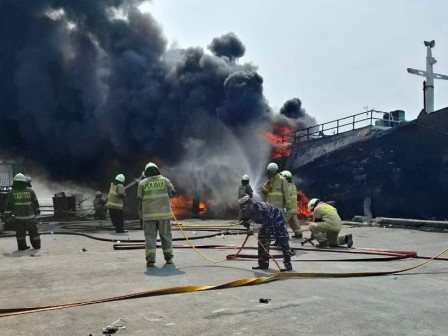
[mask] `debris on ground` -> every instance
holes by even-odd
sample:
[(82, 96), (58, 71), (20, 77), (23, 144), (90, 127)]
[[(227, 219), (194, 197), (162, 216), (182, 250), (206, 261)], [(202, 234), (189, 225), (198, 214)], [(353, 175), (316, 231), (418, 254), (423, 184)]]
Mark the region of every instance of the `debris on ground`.
[(268, 304), (271, 299), (260, 298), (259, 301), (261, 303), (263, 303)]

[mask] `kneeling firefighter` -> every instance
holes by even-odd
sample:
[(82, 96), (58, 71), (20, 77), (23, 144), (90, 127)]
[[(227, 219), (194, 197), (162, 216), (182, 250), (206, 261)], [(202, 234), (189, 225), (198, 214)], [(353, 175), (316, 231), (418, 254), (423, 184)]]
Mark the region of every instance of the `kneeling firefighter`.
[(308, 204), (308, 210), (313, 213), (313, 223), (309, 224), (309, 229), (312, 234), (312, 237), (318, 241), (317, 247), (322, 248), (330, 246), (334, 247), (346, 244), (349, 248), (353, 246), (353, 240), (351, 234), (340, 236), (339, 235), (341, 228), (341, 220), (336, 209), (332, 206), (315, 198), (310, 200)]
[(14, 217), (14, 225), (16, 229), (16, 237), (18, 246), (18, 250), (22, 251), (30, 248), (26, 243), (26, 232), (29, 231), (30, 240), (31, 244), (34, 249), (41, 249), (41, 240), (38, 231), (36, 219), (36, 216), (40, 214), (39, 203), (34, 191), (30, 186), (29, 181), (23, 174), (19, 173), (14, 176), (12, 188), (7, 197), (6, 206), (6, 211), (11, 213)]
[(291, 252), (289, 244), (289, 236), (285, 224), (283, 212), (276, 207), (268, 203), (252, 201), (249, 196), (243, 196), (239, 201), (244, 226), (249, 229), (250, 225), (249, 223), (251, 219), (256, 223), (261, 224), (261, 228), (258, 237), (259, 241), (258, 246), (258, 266), (252, 267), (252, 269), (268, 269), (269, 265), (269, 256), (268, 254), (271, 240), (275, 239), (282, 250), (284, 259), (283, 258), (284, 267), (280, 271), (288, 271), (292, 270), (291, 257)]

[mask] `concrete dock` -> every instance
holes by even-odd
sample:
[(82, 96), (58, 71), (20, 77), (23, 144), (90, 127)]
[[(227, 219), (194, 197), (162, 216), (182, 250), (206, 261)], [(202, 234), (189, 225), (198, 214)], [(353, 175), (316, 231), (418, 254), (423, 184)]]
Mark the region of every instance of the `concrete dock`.
[[(448, 261), (433, 261), (412, 271), (386, 276), (334, 279), (330, 278), (294, 279), (280, 280), (253, 286), (125, 300), (0, 318), (0, 335), (102, 335), (102, 329), (118, 319), (123, 319), (126, 328), (118, 330), (116, 335), (442, 335), (448, 334)], [(80, 236), (56, 235), (42, 235), (42, 249), (18, 252), (15, 237), (0, 237), (1, 292), (0, 308), (43, 306), (98, 299), (167, 287), (193, 285), (217, 285), (243, 278), (266, 276), (276, 271), (273, 262), (269, 271), (252, 271), (257, 260), (231, 261), (215, 264), (202, 259), (191, 249), (174, 249), (174, 265), (165, 265), (161, 249), (157, 250), (157, 263), (155, 268), (147, 269), (142, 249), (115, 251), (112, 242), (103, 242)], [(341, 233), (353, 233), (355, 247), (416, 251), (420, 256), (431, 256), (448, 247), (448, 233), (377, 227), (345, 226)], [(308, 246), (306, 251), (298, 250), (292, 261), (296, 272), (353, 272), (387, 270), (394, 271), (423, 262), (414, 258), (390, 261), (342, 261), (338, 259), (380, 257), (376, 256), (323, 252)], [(107, 229), (111, 222), (90, 222), (77, 229), (95, 236), (116, 239), (125, 242), (129, 239), (144, 239), (142, 230), (131, 230), (125, 234), (117, 234)], [(191, 241), (195, 244), (241, 245), (246, 235), (227, 235)], [(232, 249), (201, 249), (202, 254), (214, 259), (225, 259), (226, 255), (236, 252)], [(229, 225), (230, 221), (201, 221), (189, 220), (182, 223), (194, 225)], [(199, 229), (185, 232), (192, 237), (209, 233)], [(290, 239), (291, 247), (301, 248), (300, 240)], [(256, 246), (255, 237), (249, 237), (248, 246)], [(260, 298), (272, 299), (266, 304), (258, 302)], [(256, 254), (256, 250), (244, 250), (245, 254)], [(180, 231), (173, 231), (173, 237), (181, 237)], [(175, 245), (186, 245), (186, 241), (178, 241)], [(310, 236), (305, 226), (305, 236)]]

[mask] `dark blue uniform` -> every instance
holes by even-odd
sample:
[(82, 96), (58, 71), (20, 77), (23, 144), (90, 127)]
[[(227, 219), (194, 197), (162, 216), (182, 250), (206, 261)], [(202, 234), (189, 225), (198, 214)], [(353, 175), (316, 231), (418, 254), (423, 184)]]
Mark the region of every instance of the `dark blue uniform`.
[(285, 223), (284, 214), (277, 208), (269, 203), (261, 202), (254, 202), (254, 210), (250, 218), (255, 222), (262, 225), (258, 237), (263, 247), (259, 243), (258, 250), (258, 261), (260, 267), (269, 267), (269, 254), (265, 251), (269, 251), (270, 241), (275, 239), (282, 250), (284, 258), (284, 266), (288, 269), (292, 268), (291, 261), (291, 252), (289, 244), (289, 237)]

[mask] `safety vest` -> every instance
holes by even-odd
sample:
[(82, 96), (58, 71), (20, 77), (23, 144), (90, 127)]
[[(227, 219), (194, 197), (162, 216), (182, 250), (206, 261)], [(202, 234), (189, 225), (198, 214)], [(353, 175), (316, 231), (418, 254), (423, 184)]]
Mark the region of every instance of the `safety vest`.
[(22, 220), (27, 220), (34, 219), (35, 215), (34, 210), (32, 204), (32, 190), (28, 188), (22, 189), (11, 189), (13, 205), (13, 212), (15, 219)]
[(297, 191), (296, 187), (294, 183), (289, 183), (291, 195), (290, 200), (290, 208), (288, 212), (289, 213), (297, 213)]
[[(273, 178), (270, 189), (268, 186), (268, 182), (261, 188), (265, 196), (266, 202), (272, 204), (278, 208), (282, 209), (286, 206), (285, 202), (288, 202), (289, 198), (289, 189), (287, 181), (278, 174)], [(287, 189), (284, 190), (285, 185)]]
[(107, 206), (108, 208), (117, 209), (123, 209), (123, 199), (120, 197), (119, 196), (117, 192), (118, 185), (116, 185), (112, 182), (110, 186), (110, 190), (109, 190)]
[(168, 186), (165, 178), (160, 175), (155, 176), (147, 178), (140, 182), (139, 188), (142, 188), (142, 216), (144, 220), (152, 220), (171, 219), (173, 215), (170, 203), (168, 192)]

